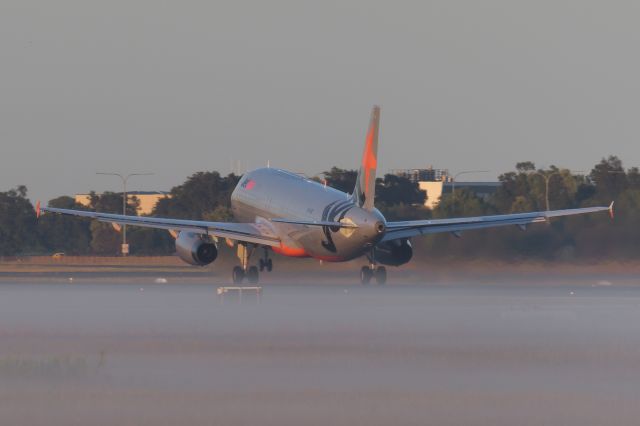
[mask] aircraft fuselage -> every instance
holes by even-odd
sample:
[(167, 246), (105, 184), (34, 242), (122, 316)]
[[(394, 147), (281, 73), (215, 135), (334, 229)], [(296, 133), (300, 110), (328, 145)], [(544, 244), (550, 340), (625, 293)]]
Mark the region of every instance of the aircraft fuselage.
[[(282, 241), (281, 247), (273, 247), (274, 251), (288, 256), (303, 257), (312, 257), (328, 261), (345, 261), (359, 257), (368, 252), (384, 235), (386, 222), (383, 215), (375, 208), (370, 211), (359, 207), (348, 194), (293, 173), (274, 168), (261, 168), (249, 172), (244, 175), (232, 193), (231, 200), (232, 211), (236, 220), (242, 222), (257, 222), (269, 227)], [(355, 224), (358, 228), (339, 228), (323, 226), (277, 223), (270, 219), (343, 222)]]

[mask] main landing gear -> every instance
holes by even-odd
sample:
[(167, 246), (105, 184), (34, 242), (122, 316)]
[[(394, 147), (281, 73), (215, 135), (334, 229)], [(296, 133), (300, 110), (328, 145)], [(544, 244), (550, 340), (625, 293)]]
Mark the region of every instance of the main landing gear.
[(369, 284), (372, 278), (376, 278), (375, 279), (378, 285), (382, 285), (386, 284), (387, 278), (387, 272), (385, 266), (378, 266), (375, 260), (375, 256), (373, 251), (366, 257), (369, 261), (369, 265), (361, 268), (360, 274), (360, 278), (361, 284), (365, 285)]
[(251, 256), (257, 247), (253, 245), (249, 247), (247, 244), (238, 244), (238, 250), (237, 254), (241, 264), (240, 266), (235, 266), (232, 271), (232, 282), (239, 285), (246, 278), (249, 283), (255, 284), (259, 282), (259, 271), (264, 271), (265, 269), (269, 272), (271, 272), (273, 268), (273, 264), (272, 260), (269, 256), (268, 248), (263, 247), (263, 255), (259, 260), (259, 266), (249, 266), (249, 261)]
[(265, 269), (270, 273), (273, 269), (273, 262), (271, 258), (270, 259), (268, 254), (269, 254), (268, 250), (265, 246), (263, 249), (263, 257), (259, 259), (259, 269), (262, 273)]

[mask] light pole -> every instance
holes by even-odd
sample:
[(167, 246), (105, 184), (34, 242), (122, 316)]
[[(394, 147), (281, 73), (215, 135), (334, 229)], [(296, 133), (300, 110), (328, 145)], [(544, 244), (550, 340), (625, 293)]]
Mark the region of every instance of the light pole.
[[(532, 172), (528, 174), (541, 176), (545, 182), (545, 197), (546, 211), (550, 211), (549, 194), (549, 184), (552, 177), (556, 175), (561, 176), (562, 174), (560, 170), (550, 173), (546, 174), (542, 172), (538, 171)], [(582, 171), (566, 170), (570, 173), (585, 173)]]
[(452, 198), (456, 199), (455, 198), (455, 186), (456, 180), (458, 176), (466, 174), (481, 173), (487, 173), (490, 171), (486, 170), (467, 170), (465, 171), (461, 171), (455, 174), (452, 179)]
[[(122, 181), (123, 185), (123, 215), (126, 215), (127, 197), (127, 183), (130, 177), (135, 176), (143, 176), (152, 175), (155, 173), (132, 173), (125, 175), (119, 173), (111, 172), (97, 172), (96, 175), (108, 175), (115, 176), (119, 177)], [(121, 249), (123, 257), (129, 253), (127, 242), (126, 244), (126, 224), (122, 224), (122, 245)]]

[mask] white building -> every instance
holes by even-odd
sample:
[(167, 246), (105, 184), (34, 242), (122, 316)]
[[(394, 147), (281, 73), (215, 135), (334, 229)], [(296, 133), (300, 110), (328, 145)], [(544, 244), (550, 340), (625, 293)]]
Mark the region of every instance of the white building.
[(492, 194), (501, 186), (501, 182), (457, 182), (453, 183), (453, 179), (449, 174), (448, 169), (435, 169), (431, 167), (424, 169), (410, 169), (392, 170), (392, 173), (398, 176), (404, 177), (419, 185), (419, 189), (424, 190), (427, 196), (425, 202), (425, 206), (431, 209), (435, 208), (438, 204), (443, 194), (450, 194), (455, 187), (456, 190), (465, 188), (470, 190), (480, 197), (486, 199)]
[[(427, 197), (425, 201), (425, 206), (431, 209), (435, 208), (438, 204), (442, 195), (451, 193), (454, 187), (453, 182), (438, 181), (440, 182), (419, 181), (418, 184), (420, 189), (426, 191)], [(501, 186), (501, 182), (455, 182), (455, 189), (457, 191), (464, 188), (472, 191), (477, 196), (481, 198), (486, 199), (494, 193)]]
[[(170, 193), (161, 191), (132, 191), (127, 193), (127, 198), (128, 202), (132, 202), (134, 197), (138, 199), (139, 203), (139, 207), (137, 211), (137, 215), (147, 215), (151, 213), (160, 199), (165, 198), (169, 198), (171, 197)], [(90, 194), (75, 194), (75, 202), (84, 206), (90, 206)]]

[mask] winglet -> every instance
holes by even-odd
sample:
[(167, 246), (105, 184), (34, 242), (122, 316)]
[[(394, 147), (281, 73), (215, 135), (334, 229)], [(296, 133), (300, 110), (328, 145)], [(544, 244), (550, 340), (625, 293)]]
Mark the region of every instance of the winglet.
[(609, 207), (609, 214), (612, 220), (613, 218), (614, 220), (614, 201), (612, 201)]
[(41, 213), (41, 204), (39, 199), (36, 203), (35, 208), (36, 218), (38, 219), (40, 217)]

